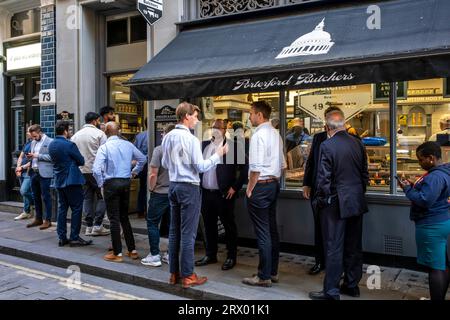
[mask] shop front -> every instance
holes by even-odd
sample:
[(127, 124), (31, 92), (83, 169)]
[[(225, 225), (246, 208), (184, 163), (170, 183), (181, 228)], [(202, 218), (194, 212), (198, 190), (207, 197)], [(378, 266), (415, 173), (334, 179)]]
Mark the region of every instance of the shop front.
[(15, 174), (16, 163), (23, 146), (27, 140), (26, 135), (27, 128), (32, 124), (40, 123), (40, 115), (39, 94), (41, 82), (40, 74), (41, 68), (41, 54), (42, 50), (40, 39), (40, 7), (12, 14), (10, 21), (9, 36), (3, 43), (4, 50), (1, 54), (6, 57), (6, 63), (4, 67), (5, 99), (5, 137), (6, 153), (5, 157), (6, 171), (6, 200), (17, 200), (21, 199), (19, 191), (20, 187), (19, 182)]
[[(207, 130), (213, 119), (229, 119), (230, 135), (237, 134), (230, 128), (242, 127), (245, 136), (250, 138), (253, 130), (248, 119), (252, 101), (265, 100), (273, 107), (272, 122), (284, 140), (288, 167), (282, 179), (282, 190), (278, 207), (278, 222), (281, 241), (308, 249), (313, 243), (313, 218), (309, 202), (302, 197), (301, 189), (305, 165), (314, 133), (323, 130), (323, 112), (329, 106), (338, 106), (344, 111), (348, 125), (363, 140), (368, 153), (370, 177), (367, 196), (371, 210), (364, 218), (363, 248), (365, 252), (392, 256), (415, 257), (414, 226), (409, 219), (409, 202), (394, 182), (396, 175), (414, 180), (423, 173), (415, 158), (415, 149), (421, 142), (439, 139), (443, 149), (444, 161), (449, 162), (450, 145), (443, 129), (449, 128), (446, 118), (450, 120), (450, 86), (447, 80), (450, 75), (450, 30), (446, 16), (450, 9), (450, 3), (443, 1), (396, 0), (370, 3), (363, 5), (298, 11), (301, 6), (291, 6), (285, 10), (267, 11), (254, 20), (245, 15), (180, 24), (181, 31), (171, 43), (132, 77), (127, 83), (135, 94), (146, 100), (187, 99), (201, 106), (203, 121), (196, 133), (200, 139), (208, 139)], [(238, 202), (236, 214), (241, 240), (254, 239), (252, 226), (242, 196)], [(376, 28), (368, 24), (367, 8), (374, 4), (382, 13), (381, 27)], [(151, 121), (151, 133), (158, 122)]]

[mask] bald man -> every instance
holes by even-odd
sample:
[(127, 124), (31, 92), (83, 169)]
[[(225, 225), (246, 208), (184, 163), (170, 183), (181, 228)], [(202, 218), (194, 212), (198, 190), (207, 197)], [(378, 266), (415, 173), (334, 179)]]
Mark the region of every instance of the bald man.
[(234, 205), (239, 191), (247, 181), (248, 167), (245, 152), (245, 140), (235, 142), (230, 140), (226, 140), (226, 132), (227, 128), (224, 121), (220, 119), (214, 122), (212, 128), (212, 139), (209, 141), (203, 141), (202, 147), (204, 160), (208, 158), (215, 153), (218, 148), (226, 143), (232, 148), (228, 156), (223, 156), (221, 162), (202, 174), (201, 178), (202, 196), (202, 213), (205, 225), (206, 239), (206, 255), (195, 263), (196, 266), (202, 266), (217, 262), (218, 240), (218, 233), (217, 220), (219, 216), (225, 230), (225, 236), (227, 251), (227, 257), (222, 266), (222, 270), (228, 270), (233, 268), (236, 263), (237, 251), (237, 228), (234, 216)]
[[(93, 173), (99, 188), (104, 188), (104, 198), (106, 205), (108, 217), (110, 221), (111, 238), (112, 238), (113, 251), (104, 256), (105, 261), (118, 262), (123, 262), (120, 230), (121, 225), (128, 250), (127, 256), (133, 259), (138, 259), (139, 257), (135, 249), (135, 243), (128, 215), (128, 210), (131, 178), (136, 176), (143, 168), (147, 161), (146, 157), (130, 142), (119, 138), (119, 125), (115, 122), (108, 122), (105, 127), (105, 132), (108, 138), (106, 142), (98, 150), (93, 167)], [(132, 169), (132, 161), (137, 160), (136, 166)]]
[(440, 119), (440, 127), (441, 131), (434, 134), (430, 137), (429, 141), (437, 141), (437, 135), (443, 134), (442, 135), (450, 134), (450, 114), (444, 114)]

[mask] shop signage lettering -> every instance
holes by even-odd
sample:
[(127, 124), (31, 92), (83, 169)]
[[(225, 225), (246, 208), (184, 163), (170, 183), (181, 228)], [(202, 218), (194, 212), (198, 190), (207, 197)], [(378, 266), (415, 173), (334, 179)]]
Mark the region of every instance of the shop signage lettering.
[(293, 86), (298, 86), (304, 84), (319, 84), (337, 82), (348, 81), (353, 80), (356, 76), (351, 73), (345, 74), (341, 74), (334, 72), (330, 75), (320, 75), (320, 76), (315, 73), (306, 73), (300, 74), (297, 78), (293, 75), (286, 79), (281, 79), (277, 77), (273, 77), (272, 79), (266, 81), (262, 81), (258, 80), (254, 81), (250, 78), (241, 79), (237, 81), (233, 89), (235, 91), (241, 89), (257, 89), (264, 90), (273, 88)]
[(17, 70), (30, 68), (35, 67), (40, 67), (41, 63), (41, 43), (32, 44), (18, 47), (9, 48), (6, 50), (7, 62), (7, 71)]
[(160, 109), (156, 109), (155, 112), (155, 120), (158, 121), (176, 120), (176, 112), (175, 114), (176, 109), (170, 106), (166, 105), (167, 106), (164, 106)]

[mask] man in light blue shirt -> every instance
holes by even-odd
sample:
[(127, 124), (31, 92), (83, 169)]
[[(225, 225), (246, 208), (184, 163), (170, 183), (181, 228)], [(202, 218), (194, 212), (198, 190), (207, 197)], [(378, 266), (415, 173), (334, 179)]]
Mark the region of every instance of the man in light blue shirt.
[[(119, 262), (123, 261), (122, 254), (122, 246), (120, 232), (120, 225), (122, 227), (128, 251), (127, 255), (133, 259), (138, 259), (138, 255), (135, 249), (135, 242), (128, 216), (128, 211), (130, 187), (130, 178), (135, 177), (142, 169), (146, 163), (146, 157), (130, 142), (119, 138), (119, 125), (114, 122), (107, 122), (105, 132), (108, 138), (106, 143), (100, 146), (97, 153), (93, 167), (93, 174), (99, 187), (103, 187), (104, 193), (104, 199), (106, 204), (108, 217), (110, 221), (111, 238), (112, 238), (113, 251), (104, 256), (105, 261)], [(132, 169), (132, 161), (137, 160), (136, 166)]]
[[(171, 218), (169, 236), (169, 265), (171, 274), (169, 283), (175, 285), (181, 281), (184, 288), (202, 284), (207, 281), (207, 277), (198, 277), (194, 272), (194, 247), (200, 213), (201, 198), (199, 173), (207, 171), (219, 163), (222, 157), (228, 150), (228, 144), (217, 147), (216, 153), (204, 161), (199, 140), (189, 130), (194, 129), (198, 121), (199, 108), (187, 102), (183, 102), (177, 107), (176, 112), (178, 123), (175, 129), (165, 135), (162, 144), (163, 155), (162, 160), (162, 166), (168, 170), (170, 182), (169, 191), (169, 198), (171, 210)], [(181, 248), (181, 262), (178, 254)]]

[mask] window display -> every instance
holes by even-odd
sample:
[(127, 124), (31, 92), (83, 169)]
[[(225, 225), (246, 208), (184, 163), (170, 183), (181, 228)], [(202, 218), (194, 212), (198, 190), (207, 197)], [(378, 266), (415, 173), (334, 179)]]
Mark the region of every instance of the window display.
[(110, 91), (110, 105), (115, 108), (116, 120), (120, 125), (122, 135), (130, 141), (133, 141), (136, 134), (144, 130), (144, 124), (143, 122), (145, 118), (143, 104), (141, 101), (134, 101), (131, 96), (129, 87), (122, 86), (122, 83), (130, 79), (132, 75), (127, 73), (126, 75), (112, 76), (109, 81)]

